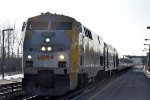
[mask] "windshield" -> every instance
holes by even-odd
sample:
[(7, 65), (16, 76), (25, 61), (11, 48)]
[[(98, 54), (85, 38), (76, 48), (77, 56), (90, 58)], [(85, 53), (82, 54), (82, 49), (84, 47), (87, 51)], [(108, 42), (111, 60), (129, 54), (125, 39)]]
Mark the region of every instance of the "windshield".
[(51, 29), (54, 30), (72, 30), (72, 22), (52, 22), (51, 25)]
[(29, 23), (28, 21), (27, 30), (48, 30), (48, 22), (42, 22), (34, 21), (30, 21)]

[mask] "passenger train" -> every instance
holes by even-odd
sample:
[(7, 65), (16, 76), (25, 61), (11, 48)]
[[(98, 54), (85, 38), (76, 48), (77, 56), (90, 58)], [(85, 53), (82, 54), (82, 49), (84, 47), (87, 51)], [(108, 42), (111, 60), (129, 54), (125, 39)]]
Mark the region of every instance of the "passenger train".
[[(88, 28), (73, 18), (63, 15), (54, 14), (48, 13), (42, 13), (42, 14), (28, 19), (26, 23), (25, 21), (22, 28), (22, 32), (26, 35), (24, 36), (23, 53), (23, 63), (24, 77), (22, 81), (23, 83), (23, 89), (26, 93), (31, 95), (48, 96), (53, 96), (60, 95), (64, 94), (69, 91), (84, 87), (95, 82), (102, 79), (102, 78), (111, 76), (119, 71), (132, 66), (132, 62), (130, 65), (122, 65), (125, 63), (129, 63), (124, 61), (120, 63), (118, 55), (119, 55), (117, 50), (109, 44), (105, 43), (102, 37), (96, 34)], [(118, 65), (121, 64), (121, 68), (120, 65)]]

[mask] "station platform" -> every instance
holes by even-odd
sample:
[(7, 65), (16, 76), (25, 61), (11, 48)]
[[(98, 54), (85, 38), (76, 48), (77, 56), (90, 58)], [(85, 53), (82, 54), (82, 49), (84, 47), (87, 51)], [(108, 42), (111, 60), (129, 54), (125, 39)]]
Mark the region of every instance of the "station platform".
[(144, 72), (148, 79), (149, 77), (150, 79), (150, 69), (145, 67), (144, 68)]
[(88, 95), (78, 98), (78, 100), (150, 100), (150, 83), (149, 72), (147, 72), (147, 70), (141, 66), (135, 66), (123, 75), (118, 78), (110, 83), (109, 83), (104, 87), (100, 89), (97, 88), (98, 91), (92, 91), (94, 92), (89, 94), (91, 95)]

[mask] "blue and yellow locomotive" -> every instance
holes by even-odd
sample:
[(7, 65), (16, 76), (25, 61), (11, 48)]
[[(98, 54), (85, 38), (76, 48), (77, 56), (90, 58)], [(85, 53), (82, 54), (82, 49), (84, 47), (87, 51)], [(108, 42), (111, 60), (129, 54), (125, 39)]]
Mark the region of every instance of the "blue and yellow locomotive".
[(55, 14), (47, 13), (42, 13), (41, 15), (29, 18), (23, 25), (22, 31), (24, 32), (25, 36), (24, 35), (23, 54), (23, 61), (24, 77), (22, 81), (23, 83), (23, 89), (27, 94), (44, 96), (51, 95), (61, 95), (71, 90), (82, 87), (95, 82), (106, 76), (109, 76), (116, 72), (119, 66), (118, 51), (110, 45), (106, 44), (101, 37), (93, 32), (89, 29), (73, 18), (67, 16)]

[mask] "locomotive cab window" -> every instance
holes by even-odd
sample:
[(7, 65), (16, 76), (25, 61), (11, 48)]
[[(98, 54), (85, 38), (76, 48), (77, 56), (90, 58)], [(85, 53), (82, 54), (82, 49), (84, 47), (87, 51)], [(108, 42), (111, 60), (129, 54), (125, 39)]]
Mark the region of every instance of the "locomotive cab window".
[(79, 32), (83, 33), (82, 32), (82, 26), (80, 22), (78, 22), (78, 28)]
[(51, 29), (54, 30), (72, 30), (72, 22), (52, 22), (51, 25)]
[(27, 30), (48, 30), (48, 22), (40, 22), (34, 21), (30, 21), (29, 23), (28, 21)]

